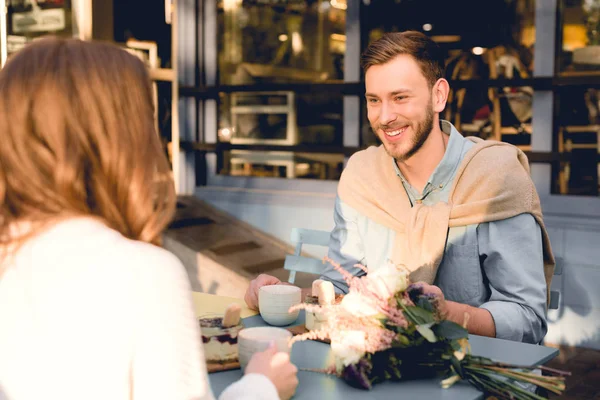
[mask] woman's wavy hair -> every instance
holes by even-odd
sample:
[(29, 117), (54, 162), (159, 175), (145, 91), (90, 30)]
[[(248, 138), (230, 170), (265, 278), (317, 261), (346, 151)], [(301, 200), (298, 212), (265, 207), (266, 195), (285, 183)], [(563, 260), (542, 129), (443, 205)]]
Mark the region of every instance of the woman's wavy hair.
[[(155, 129), (154, 113), (149, 76), (142, 61), (113, 44), (54, 38), (44, 38), (34, 42), (10, 58), (0, 75), (0, 245), (6, 249), (20, 244), (52, 222), (70, 217), (85, 216), (95, 217), (128, 238), (159, 245), (162, 232), (173, 216), (176, 199), (170, 167)], [(26, 234), (15, 236), (13, 227), (22, 223), (31, 224)]]

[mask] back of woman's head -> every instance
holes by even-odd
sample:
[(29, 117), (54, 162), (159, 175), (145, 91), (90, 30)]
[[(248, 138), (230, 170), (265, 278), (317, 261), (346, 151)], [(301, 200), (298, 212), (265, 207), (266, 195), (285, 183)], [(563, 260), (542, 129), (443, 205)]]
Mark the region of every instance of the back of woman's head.
[(150, 81), (145, 67), (139, 59), (114, 45), (66, 39), (47, 38), (32, 43), (12, 57), (0, 73), (0, 242), (5, 245), (16, 240), (7, 233), (13, 224), (23, 222), (32, 223), (34, 233), (53, 220), (74, 216), (94, 216), (100, 218), (110, 227), (135, 240), (158, 243), (162, 231), (171, 219), (174, 208), (175, 196), (169, 166), (155, 131)]

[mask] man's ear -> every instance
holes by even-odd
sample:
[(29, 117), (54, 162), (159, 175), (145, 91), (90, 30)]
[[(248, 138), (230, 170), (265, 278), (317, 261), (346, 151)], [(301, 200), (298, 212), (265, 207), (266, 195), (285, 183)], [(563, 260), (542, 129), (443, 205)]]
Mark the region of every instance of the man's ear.
[(446, 105), (450, 89), (448, 81), (444, 78), (440, 78), (434, 85), (432, 91), (433, 112), (441, 113), (444, 109)]

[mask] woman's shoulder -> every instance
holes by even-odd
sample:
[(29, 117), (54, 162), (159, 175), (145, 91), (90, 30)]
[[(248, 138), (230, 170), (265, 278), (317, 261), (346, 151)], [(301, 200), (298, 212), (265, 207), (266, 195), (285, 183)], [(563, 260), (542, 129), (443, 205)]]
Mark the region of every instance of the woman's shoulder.
[(146, 272), (153, 270), (158, 273), (165, 273), (182, 268), (181, 263), (177, 257), (163, 248), (147, 243), (126, 238), (119, 232), (109, 227), (102, 220), (86, 217), (63, 220), (49, 227), (31, 240), (31, 249), (38, 259), (59, 261), (63, 264), (87, 265), (89, 269), (96, 267), (108, 272), (118, 269), (121, 273), (127, 270), (142, 270)]

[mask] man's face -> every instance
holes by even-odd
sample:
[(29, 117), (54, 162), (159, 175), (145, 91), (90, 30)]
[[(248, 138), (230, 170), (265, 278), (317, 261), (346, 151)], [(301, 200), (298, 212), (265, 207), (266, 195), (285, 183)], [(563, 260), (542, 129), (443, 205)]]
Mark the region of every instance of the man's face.
[(432, 91), (417, 62), (410, 55), (401, 55), (384, 64), (371, 66), (367, 71), (365, 77), (368, 118), (373, 130), (382, 142), (388, 154), (397, 160), (402, 161), (407, 160), (419, 150), (428, 137), (433, 127), (434, 119), (434, 112), (432, 98)]

